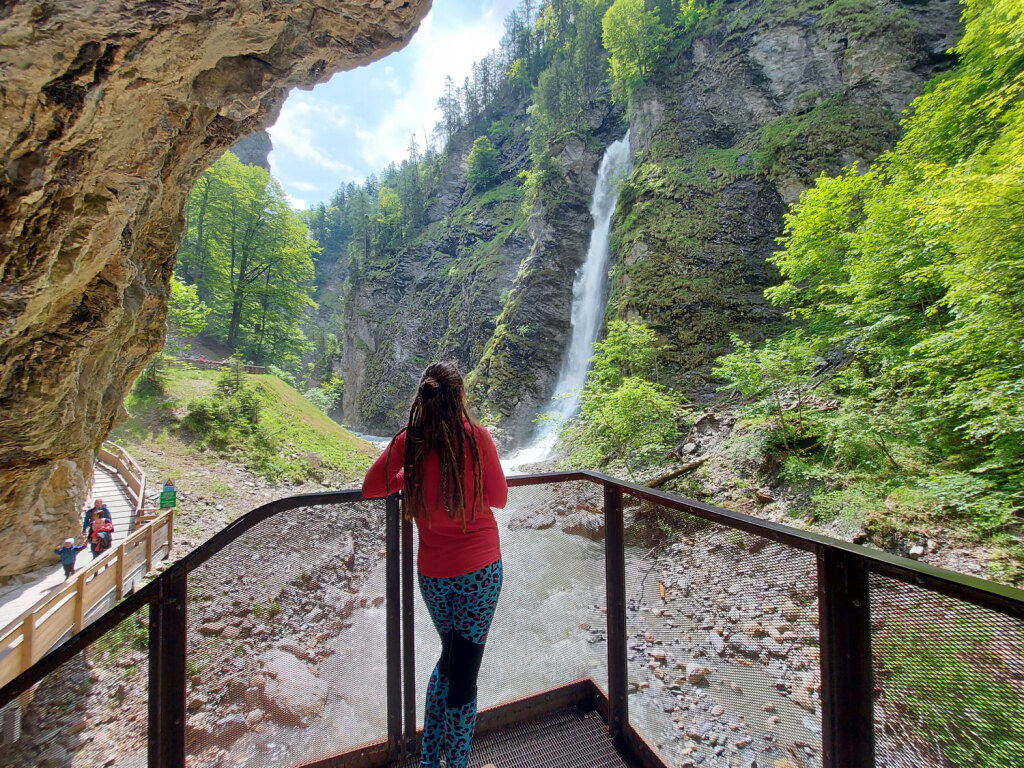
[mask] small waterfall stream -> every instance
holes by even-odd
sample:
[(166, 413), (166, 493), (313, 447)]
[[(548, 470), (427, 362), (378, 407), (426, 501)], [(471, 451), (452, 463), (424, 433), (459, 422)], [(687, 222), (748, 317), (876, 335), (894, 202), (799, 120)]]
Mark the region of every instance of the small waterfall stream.
[(601, 162), (590, 208), (594, 223), (587, 254), (575, 277), (571, 313), (570, 340), (564, 356), (561, 370), (547, 414), (549, 418), (538, 428), (530, 444), (515, 454), (507, 463), (507, 469), (544, 460), (550, 456), (555, 446), (561, 426), (578, 412), (581, 393), (588, 372), (594, 344), (597, 340), (605, 307), (608, 266), (610, 254), (609, 239), (611, 220), (618, 198), (618, 181), (633, 169), (628, 132), (623, 138), (609, 145)]

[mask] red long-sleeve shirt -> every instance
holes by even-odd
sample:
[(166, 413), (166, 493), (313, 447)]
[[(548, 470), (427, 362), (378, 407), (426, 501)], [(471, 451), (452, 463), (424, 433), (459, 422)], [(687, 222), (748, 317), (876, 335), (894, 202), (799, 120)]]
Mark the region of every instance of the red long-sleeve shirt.
[[(440, 492), (440, 463), (437, 454), (427, 454), (423, 473), (424, 495), (428, 514), (415, 516), (419, 534), (418, 572), (427, 577), (453, 577), (473, 572), (498, 560), (501, 556), (497, 525), (492, 509), (505, 507), (508, 496), (508, 488), (493, 439), (487, 429), (478, 425), (472, 425), (480, 456), (483, 484), (482, 509), (476, 500), (476, 484), (471, 453), (467, 435), (465, 464), (463, 474), (466, 503), (466, 529), (463, 533), (461, 515), (450, 519), (443, 505)], [(404, 480), (403, 463), (406, 433), (402, 432), (393, 439), (389, 462), (387, 448), (368, 470), (361, 491), (366, 498), (378, 498), (402, 489)]]

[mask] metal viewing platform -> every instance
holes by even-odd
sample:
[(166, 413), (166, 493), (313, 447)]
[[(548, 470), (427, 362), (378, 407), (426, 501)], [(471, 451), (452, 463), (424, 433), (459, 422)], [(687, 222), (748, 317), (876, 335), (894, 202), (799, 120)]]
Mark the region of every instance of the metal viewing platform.
[[(552, 521), (526, 533), (519, 562), (509, 564), (480, 684), (481, 712), (470, 765), (492, 762), (500, 768), (643, 766), (647, 768), (932, 768), (1024, 766), (1020, 714), (1024, 697), (1024, 592), (592, 473), (564, 472), (509, 478), (511, 507), (549, 512)], [(2, 766), (56, 765), (173, 768), (208, 766), (418, 766), (420, 699), (435, 653), (416, 603), (412, 526), (399, 520), (397, 499), (364, 500), (356, 490), (291, 497), (261, 506), (239, 519), (0, 688), (0, 707), (15, 707), (19, 696), (34, 688), (21, 737), (3, 751)], [(637, 522), (653, 520), (670, 524), (678, 539), (655, 558), (628, 537)], [(530, 577), (531, 555), (558, 551), (557, 581), (518, 590)], [(574, 515), (589, 519), (590, 538), (570, 535), (553, 524)], [(551, 631), (534, 641), (533, 627), (542, 623)], [(561, 549), (543, 548), (557, 538)]]

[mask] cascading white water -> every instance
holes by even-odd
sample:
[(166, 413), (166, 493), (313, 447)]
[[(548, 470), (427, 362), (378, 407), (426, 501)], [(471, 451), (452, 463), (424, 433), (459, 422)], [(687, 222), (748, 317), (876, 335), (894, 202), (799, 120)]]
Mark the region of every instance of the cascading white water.
[(618, 199), (618, 181), (632, 169), (628, 131), (625, 137), (609, 145), (601, 162), (590, 210), (594, 220), (588, 252), (574, 279), (570, 338), (553, 398), (546, 412), (548, 417), (538, 429), (530, 445), (517, 452), (507, 463), (507, 470), (549, 458), (554, 448), (561, 425), (576, 414), (604, 311), (608, 264), (610, 254), (609, 241), (611, 219)]

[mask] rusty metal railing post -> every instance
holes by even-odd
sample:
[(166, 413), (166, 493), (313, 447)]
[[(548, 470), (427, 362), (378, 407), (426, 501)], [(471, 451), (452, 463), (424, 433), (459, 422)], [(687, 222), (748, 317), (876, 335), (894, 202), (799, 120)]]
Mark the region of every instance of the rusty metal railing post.
[(868, 572), (865, 561), (858, 556), (829, 547), (818, 552), (818, 583), (820, 647), (823, 768), (868, 768), (874, 765), (874, 740), (870, 605)]
[(150, 604), (149, 649), (148, 768), (185, 768), (187, 614), (187, 577), (184, 570), (166, 574), (160, 581), (156, 600)]
[(386, 692), (389, 754), (392, 760), (398, 760), (402, 755), (403, 746), (402, 731), (401, 653), (400, 602), (400, 535), (399, 504), (397, 494), (386, 497), (386, 657), (387, 671)]
[(615, 742), (622, 742), (628, 722), (627, 681), (627, 649), (623, 504), (622, 489), (616, 485), (606, 484), (604, 490), (606, 586), (607, 594), (607, 631), (609, 712), (608, 717), (609, 730)]
[(401, 548), (402, 558), (402, 623), (403, 645), (403, 682), (405, 734), (403, 744), (403, 757), (419, 752), (416, 742), (415, 658), (414, 629), (414, 592), (415, 586), (413, 564), (413, 529), (412, 522), (403, 520)]

